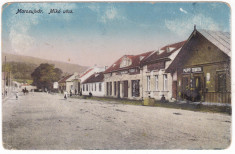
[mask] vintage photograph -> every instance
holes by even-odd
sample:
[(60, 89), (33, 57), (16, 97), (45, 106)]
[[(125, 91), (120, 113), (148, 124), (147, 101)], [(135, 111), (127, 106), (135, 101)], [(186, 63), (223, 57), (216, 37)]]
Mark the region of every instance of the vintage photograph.
[(1, 7), (1, 44), (2, 80), (1, 84), (2, 98), (2, 145), (5, 150), (161, 150), (166, 149), (209, 150), (225, 149), (229, 148), (232, 140), (231, 132), (232, 116), (231, 96), (231, 9), (229, 4), (224, 2), (120, 2), (106, 2), (6, 2)]

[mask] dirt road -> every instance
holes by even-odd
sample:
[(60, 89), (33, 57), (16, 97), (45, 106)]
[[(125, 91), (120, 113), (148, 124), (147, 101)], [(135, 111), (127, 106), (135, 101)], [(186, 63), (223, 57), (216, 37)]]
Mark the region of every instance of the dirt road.
[(3, 144), (5, 148), (10, 149), (219, 149), (227, 148), (230, 143), (230, 138), (231, 116), (217, 113), (206, 113), (156, 107), (151, 107), (119, 104), (115, 102), (105, 102), (90, 100), (72, 99), (64, 100), (62, 96), (43, 93), (31, 93), (26, 96), (20, 96), (17, 101), (14, 96), (3, 102)]

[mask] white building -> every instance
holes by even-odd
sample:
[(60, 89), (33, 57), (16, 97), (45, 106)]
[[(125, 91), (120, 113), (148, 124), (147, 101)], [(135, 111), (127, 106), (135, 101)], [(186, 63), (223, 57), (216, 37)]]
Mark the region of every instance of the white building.
[(75, 73), (70, 76), (70, 77), (66, 79), (66, 91), (69, 92), (70, 92), (71, 89), (72, 93), (76, 92), (75, 91), (75, 87), (76, 88), (74, 85), (74, 80), (78, 78), (78, 73), (75, 72)]
[(104, 73), (105, 89), (105, 93), (107, 97), (120, 98), (130, 99), (141, 100), (143, 97), (143, 85), (141, 64), (143, 60), (149, 56), (152, 52), (150, 52), (152, 51), (136, 55), (125, 55), (120, 58), (107, 69)]
[(87, 79), (88, 78), (95, 73), (97, 73), (105, 71), (105, 67), (94, 66), (88, 69), (80, 75), (79, 80), (80, 78), (81, 83)]
[(166, 73), (165, 71), (172, 62), (179, 52), (183, 45), (184, 45), (185, 41), (181, 41), (183, 42), (180, 42), (168, 45), (154, 52), (154, 53), (144, 60), (143, 64), (143, 96), (144, 98), (149, 97), (154, 98), (158, 100), (160, 100), (164, 94), (165, 99), (169, 100), (173, 100), (176, 99), (176, 94), (177, 86), (176, 82), (177, 80), (177, 76), (173, 75), (173, 77), (170, 73)]
[(103, 72), (98, 72), (100, 73), (95, 73), (88, 78), (83, 82), (82, 81), (82, 85), (81, 90), (82, 88), (82, 94), (85, 95), (89, 95), (89, 93), (91, 93), (93, 97), (94, 96), (105, 96), (105, 89), (104, 85), (105, 87), (103, 80), (104, 82), (104, 76)]
[[(82, 83), (91, 76), (95, 73), (97, 73), (105, 71), (105, 69), (107, 68), (103, 67), (94, 66), (88, 69), (83, 73), (80, 75), (79, 80), (80, 78), (80, 83)], [(82, 86), (81, 84), (80, 89), (83, 93), (83, 91)]]

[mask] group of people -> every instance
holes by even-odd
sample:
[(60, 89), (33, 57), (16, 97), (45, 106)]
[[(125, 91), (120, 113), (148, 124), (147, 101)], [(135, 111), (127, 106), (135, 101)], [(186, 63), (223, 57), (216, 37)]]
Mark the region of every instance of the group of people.
[[(71, 97), (73, 95), (72, 90), (70, 90), (69, 93), (66, 91), (64, 91), (64, 99), (67, 99), (69, 95)], [(75, 90), (75, 93), (73, 94), (78, 95), (81, 95), (81, 93), (77, 92), (76, 88)]]

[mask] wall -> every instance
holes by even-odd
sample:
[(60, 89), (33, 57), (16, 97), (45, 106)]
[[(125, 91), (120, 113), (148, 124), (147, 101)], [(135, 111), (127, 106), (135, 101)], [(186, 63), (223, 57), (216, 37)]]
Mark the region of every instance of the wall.
[[(104, 82), (95, 82), (95, 83), (91, 83), (81, 84), (82, 94), (83, 95), (89, 95), (90, 91), (91, 92), (93, 96), (101, 96), (99, 97), (104, 96), (105, 96), (105, 87), (104, 89), (105, 85)], [(103, 84), (102, 85), (102, 88), (100, 92), (99, 89), (99, 83)], [(88, 87), (88, 91), (86, 91), (86, 86), (87, 84), (89, 88)], [(83, 84), (85, 87), (85, 92), (83, 89)], [(94, 86), (96, 84), (96, 92)], [(93, 86), (93, 91), (91, 87), (91, 86)]]
[[(184, 56), (185, 57), (183, 65), (179, 68), (178, 69), (178, 83), (182, 83), (181, 75), (182, 77), (182, 70), (183, 68), (202, 67), (203, 69), (202, 73), (201, 73), (204, 79), (204, 92), (207, 93), (213, 93), (213, 96), (209, 96), (211, 97), (218, 97), (216, 96), (215, 96), (217, 91), (217, 74), (222, 71), (226, 73), (227, 78), (226, 85), (227, 92), (231, 92), (231, 78), (229, 70), (230, 70), (230, 64), (229, 57), (214, 45), (202, 37), (198, 35), (195, 35), (190, 41)], [(181, 86), (182, 85), (178, 84), (178, 91), (179, 91), (178, 95), (180, 95)], [(206, 78), (208, 72), (210, 75), (210, 80), (208, 81), (207, 82)], [(191, 73), (192, 77), (193, 73)]]
[[(158, 71), (153, 71), (149, 72), (147, 69), (147, 68), (146, 64), (143, 68), (143, 97), (145, 98), (150, 96), (151, 97), (157, 99), (155, 100), (160, 100), (163, 94), (167, 100), (171, 100), (172, 96), (172, 77), (170, 73), (165, 73), (165, 71), (166, 70), (162, 69)], [(167, 74), (168, 82), (167, 81), (168, 86), (167, 87), (167, 91), (164, 91), (163, 88), (163, 75), (166, 74)], [(150, 91), (147, 90), (147, 76), (150, 76)], [(155, 75), (158, 75), (158, 90), (155, 89), (156, 84), (155, 79)]]
[[(131, 74), (133, 75), (128, 74), (124, 74), (116, 75), (116, 73), (112, 73), (111, 77), (109, 72), (109, 74), (104, 74), (105, 88), (105, 96), (106, 94), (106, 83), (108, 82), (112, 82), (112, 95), (107, 97), (117, 97), (117, 93), (118, 93), (117, 91), (115, 96), (114, 93), (114, 82), (117, 81), (115, 82), (122, 81), (120, 82), (125, 81), (127, 80), (128, 82), (128, 99), (134, 99), (138, 100), (142, 99), (142, 70), (140, 70), (140, 74)], [(134, 80), (140, 80), (139, 84), (140, 96), (138, 97), (133, 97), (132, 94), (132, 90), (131, 83), (132, 85), (131, 81)], [(121, 98), (123, 98), (122, 87), (124, 85), (120, 84), (120, 94)]]
[[(73, 82), (71, 81), (66, 81), (66, 91), (69, 92), (70, 92), (70, 89), (74, 94), (74, 91)], [(71, 89), (71, 87), (72, 87), (72, 88)]]

